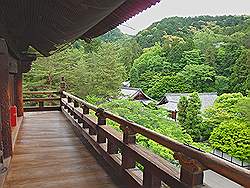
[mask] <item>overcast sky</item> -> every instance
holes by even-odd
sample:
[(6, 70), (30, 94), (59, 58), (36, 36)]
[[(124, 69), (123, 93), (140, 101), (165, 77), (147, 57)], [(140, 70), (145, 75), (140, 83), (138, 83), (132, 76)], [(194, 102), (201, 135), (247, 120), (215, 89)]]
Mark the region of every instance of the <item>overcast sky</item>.
[(135, 34), (141, 30), (146, 28), (154, 22), (159, 21), (165, 17), (180, 16), (186, 16), (209, 15), (250, 15), (250, 0), (161, 0), (161, 2), (154, 6), (144, 11), (138, 15), (132, 18), (119, 27), (122, 32), (130, 34)]

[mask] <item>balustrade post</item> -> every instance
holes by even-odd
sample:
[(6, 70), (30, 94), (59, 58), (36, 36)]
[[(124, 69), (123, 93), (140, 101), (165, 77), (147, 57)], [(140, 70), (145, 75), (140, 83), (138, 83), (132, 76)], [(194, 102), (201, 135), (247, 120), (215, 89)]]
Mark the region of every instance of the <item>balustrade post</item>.
[(104, 109), (100, 108), (98, 108), (95, 115), (98, 117), (97, 128), (97, 142), (100, 143), (106, 143), (106, 138), (103, 132), (101, 131), (100, 126), (105, 125), (106, 125), (106, 119), (104, 115)]
[(44, 101), (39, 101), (39, 107), (41, 110), (44, 106)]
[[(67, 97), (67, 101), (68, 103), (72, 103), (72, 97), (71, 99), (68, 95)], [(73, 111), (70, 106), (69, 108), (68, 106), (69, 114), (72, 115), (73, 115)]]
[(174, 155), (174, 158), (179, 161), (179, 162), (181, 165), (180, 180), (184, 183), (189, 187), (195, 187), (203, 185), (203, 180), (204, 174), (203, 172), (206, 168), (198, 161), (187, 156), (182, 153), (178, 152), (177, 151)]
[[(90, 126), (85, 122), (83, 122), (83, 128), (89, 128), (89, 134), (91, 135), (95, 135), (96, 133), (96, 131)], [(81, 108), (83, 109), (83, 116), (87, 114), (89, 114), (89, 109), (86, 105), (82, 104)]]
[(60, 106), (63, 107), (62, 99), (66, 97), (63, 93), (63, 90), (64, 92), (66, 88), (66, 84), (64, 78), (65, 77), (61, 77), (60, 88)]
[[(79, 103), (75, 100), (73, 102), (74, 106), (74, 111), (75, 109), (76, 108), (80, 107), (79, 106)], [(75, 112), (73, 111), (74, 118), (77, 119), (78, 119), (78, 117)]]
[(107, 151), (109, 154), (117, 154), (119, 149), (118, 148), (117, 144), (116, 144), (110, 140), (108, 138)]
[(70, 102), (71, 104), (72, 100), (68, 95), (67, 100), (69, 104)]
[(144, 167), (143, 176), (143, 188), (160, 188), (161, 186), (161, 181), (158, 177), (153, 174), (152, 175), (152, 170), (147, 166)]
[[(83, 111), (83, 115), (82, 113), (83, 117), (85, 114), (89, 114), (89, 109), (86, 105), (82, 104), (81, 107)], [(88, 128), (87, 124), (85, 123), (87, 122), (81, 121), (78, 123), (83, 123), (83, 128)]]
[[(132, 154), (125, 146), (123, 149), (122, 147), (122, 167), (126, 169), (131, 168), (135, 168), (136, 161), (135, 160)], [(130, 144), (135, 144), (136, 140), (136, 132), (131, 128), (127, 126), (121, 126), (121, 128), (123, 131), (123, 141), (124, 143), (129, 145)]]
[(89, 109), (86, 105), (82, 105), (83, 113), (84, 114), (89, 114)]

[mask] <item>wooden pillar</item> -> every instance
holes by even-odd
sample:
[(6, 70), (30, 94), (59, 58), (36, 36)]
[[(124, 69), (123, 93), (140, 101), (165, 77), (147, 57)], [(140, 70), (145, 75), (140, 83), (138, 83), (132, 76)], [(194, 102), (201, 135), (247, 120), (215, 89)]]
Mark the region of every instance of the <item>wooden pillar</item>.
[(24, 113), (23, 106), (23, 93), (22, 82), (23, 78), (21, 77), (23, 77), (21, 67), (21, 62), (18, 62), (18, 71), (16, 75), (15, 73), (15, 104), (17, 108), (17, 115), (18, 117), (23, 116), (23, 111)]
[(177, 153), (174, 153), (174, 158), (180, 162), (181, 166), (180, 180), (189, 187), (191, 188), (198, 187), (203, 185), (203, 181), (204, 175), (203, 171), (207, 169), (200, 163), (200, 162), (185, 155), (179, 152), (175, 152)]
[(0, 99), (1, 117), (1, 121), (2, 125), (1, 129), (2, 133), (2, 138), (0, 138), (0, 141), (2, 141), (3, 147), (4, 157), (6, 158), (12, 155), (12, 146), (11, 131), (9, 119), (10, 98), (8, 88), (9, 74), (8, 49), (4, 39), (0, 39), (0, 88)]
[(100, 108), (98, 108), (96, 112), (96, 116), (98, 117), (97, 128), (96, 126), (97, 132), (97, 142), (100, 143), (106, 143), (106, 138), (104, 134), (105, 133), (101, 131), (100, 126), (105, 125), (106, 125), (106, 119), (104, 115), (104, 109)]
[[(133, 168), (135, 168), (136, 162), (134, 157), (130, 151), (125, 147), (122, 150), (122, 167), (126, 169)], [(123, 132), (123, 142), (126, 144), (135, 144), (136, 142), (136, 132), (130, 128), (130, 127), (121, 125), (122, 126), (120, 126)]]

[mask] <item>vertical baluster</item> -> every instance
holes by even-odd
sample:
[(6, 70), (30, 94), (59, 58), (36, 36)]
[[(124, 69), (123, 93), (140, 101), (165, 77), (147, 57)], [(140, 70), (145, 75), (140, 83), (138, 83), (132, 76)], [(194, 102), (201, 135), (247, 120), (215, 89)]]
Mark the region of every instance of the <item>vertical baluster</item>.
[(75, 109), (79, 107), (79, 105), (78, 101), (74, 100), (73, 102), (74, 106), (74, 110), (73, 113), (74, 119), (78, 119), (78, 117), (76, 113), (75, 114)]
[(144, 167), (143, 176), (143, 188), (160, 188), (161, 186), (161, 181), (158, 177), (153, 174), (152, 175), (152, 170), (147, 166)]
[[(72, 115), (73, 114), (72, 109), (69, 105), (68, 110), (70, 115)], [(68, 95), (67, 98), (68, 104), (71, 103), (72, 103), (72, 97), (71, 99)]]
[[(83, 122), (83, 128), (89, 128), (89, 134), (91, 135), (95, 135), (96, 133), (94, 129), (85, 122)], [(88, 106), (83, 104), (81, 107), (82, 107), (83, 111), (83, 116), (87, 114), (89, 114), (89, 110)]]
[(187, 185), (189, 186), (187, 187), (195, 187), (203, 185), (203, 179), (204, 175), (203, 171), (206, 169), (200, 162), (185, 155), (179, 152), (177, 152), (174, 154), (174, 158), (177, 160), (179, 160), (179, 162), (181, 165), (180, 180)]
[[(82, 104), (81, 107), (83, 111), (83, 117), (85, 114), (89, 114), (89, 109), (86, 105)], [(88, 124), (87, 126), (86, 122), (83, 121), (82, 124), (83, 122), (83, 128), (88, 128)]]
[(108, 139), (107, 152), (110, 154), (117, 154), (118, 152), (118, 148), (117, 143), (116, 145), (113, 141), (112, 143), (112, 140)]
[(98, 117), (97, 128), (97, 142), (100, 143), (106, 143), (106, 138), (103, 131), (99, 128), (101, 127), (99, 126), (106, 125), (106, 119), (104, 115), (104, 109), (100, 108), (98, 108), (95, 115)]
[[(131, 168), (135, 168), (135, 164), (136, 162), (132, 154), (125, 146), (122, 150), (122, 167), (126, 169)], [(123, 142), (126, 144), (135, 144), (136, 138), (136, 134), (130, 127), (126, 126), (121, 126), (121, 128), (123, 131)]]
[(39, 109), (42, 110), (44, 106), (44, 101), (39, 101)]
[(65, 77), (61, 77), (60, 88), (60, 106), (63, 107), (64, 106), (62, 102), (63, 98), (67, 97), (62, 93), (64, 92), (66, 88), (66, 84), (64, 78)]
[[(82, 117), (79, 117), (78, 119), (78, 123), (84, 123), (83, 118), (82, 120), (83, 115), (82, 113)], [(79, 106), (81, 109), (83, 106), (83, 104), (80, 103)]]
[(72, 100), (68, 95), (67, 100), (69, 104), (70, 102), (71, 104)]

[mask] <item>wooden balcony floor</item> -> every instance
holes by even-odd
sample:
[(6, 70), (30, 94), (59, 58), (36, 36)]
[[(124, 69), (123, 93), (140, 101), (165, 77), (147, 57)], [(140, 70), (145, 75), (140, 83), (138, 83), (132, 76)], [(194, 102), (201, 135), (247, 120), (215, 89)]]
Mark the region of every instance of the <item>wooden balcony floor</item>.
[(23, 187), (31, 188), (35, 187), (48, 188), (70, 188), (74, 187), (85, 188), (116, 188), (118, 187), (102, 167), (93, 156), (75, 135), (68, 121), (61, 112), (34, 112), (30, 113), (26, 113), (23, 124), (20, 130), (17, 140), (13, 157), (7, 178), (5, 183), (4, 188), (19, 188)]

